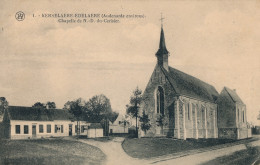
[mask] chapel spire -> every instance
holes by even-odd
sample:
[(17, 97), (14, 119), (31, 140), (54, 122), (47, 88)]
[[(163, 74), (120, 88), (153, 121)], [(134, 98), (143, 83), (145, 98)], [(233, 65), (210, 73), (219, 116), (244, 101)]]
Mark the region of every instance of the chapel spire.
[(161, 30), (160, 37), (159, 48), (156, 54), (157, 59), (157, 63), (158, 65), (164, 67), (168, 72), (168, 59), (169, 53), (166, 47), (164, 34), (163, 25), (163, 19), (164, 19), (161, 15)]
[(156, 54), (158, 57), (158, 55), (167, 54), (169, 53), (166, 47), (164, 34), (163, 27), (161, 27), (161, 32), (160, 37), (159, 48)]

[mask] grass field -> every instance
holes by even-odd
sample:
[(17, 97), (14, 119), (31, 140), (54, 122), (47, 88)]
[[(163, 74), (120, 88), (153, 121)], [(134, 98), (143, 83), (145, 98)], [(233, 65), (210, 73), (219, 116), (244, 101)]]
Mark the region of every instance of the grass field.
[(88, 145), (80, 142), (60, 139), (49, 139), (27, 140), (0, 140), (0, 164), (28, 164), (32, 165), (45, 164), (60, 164), (64, 165), (75, 164), (85, 164), (96, 165), (103, 164), (105, 157), (104, 153), (99, 149), (93, 146)]
[(260, 147), (250, 147), (245, 150), (238, 151), (233, 153), (233, 154), (217, 158), (208, 162), (207, 162), (202, 165), (232, 165), (230, 164), (239, 165), (249, 165), (255, 163), (254, 165), (259, 165), (260, 163)]
[(198, 140), (194, 139), (180, 140), (169, 138), (143, 138), (139, 139), (127, 139), (123, 142), (122, 146), (126, 153), (132, 157), (137, 158), (148, 158), (160, 156), (185, 151), (207, 147), (209, 147), (227, 143), (231, 143), (236, 142), (236, 140), (220, 139), (200, 139)]

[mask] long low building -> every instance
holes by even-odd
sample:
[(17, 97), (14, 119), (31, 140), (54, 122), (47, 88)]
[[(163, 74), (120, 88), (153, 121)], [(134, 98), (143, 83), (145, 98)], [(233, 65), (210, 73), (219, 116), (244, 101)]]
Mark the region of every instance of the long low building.
[(5, 138), (16, 139), (44, 138), (49, 137), (58, 137), (67, 136), (84, 135), (90, 137), (90, 138), (103, 137), (103, 129), (100, 123), (89, 123), (85, 121), (77, 121), (71, 113), (66, 110), (56, 109), (44, 109), (28, 107), (14, 106), (9, 106), (4, 115), (3, 122), (3, 130), (4, 134), (3, 134)]

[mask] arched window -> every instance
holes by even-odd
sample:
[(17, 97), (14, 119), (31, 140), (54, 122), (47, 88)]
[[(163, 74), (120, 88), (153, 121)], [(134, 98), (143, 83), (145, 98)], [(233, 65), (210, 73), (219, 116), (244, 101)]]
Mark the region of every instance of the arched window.
[(245, 121), (245, 111), (243, 111), (243, 124)]
[(156, 96), (156, 100), (157, 102), (156, 101), (157, 105), (156, 103), (157, 107), (157, 113), (159, 113), (163, 115), (164, 115), (164, 92), (162, 87), (160, 85), (157, 90)]
[(238, 122), (240, 121), (239, 118), (240, 120), (239, 112), (239, 108), (238, 111)]
[(190, 120), (190, 110), (189, 103), (187, 103), (185, 104), (186, 108), (187, 109), (185, 109), (187, 113), (188, 120)]

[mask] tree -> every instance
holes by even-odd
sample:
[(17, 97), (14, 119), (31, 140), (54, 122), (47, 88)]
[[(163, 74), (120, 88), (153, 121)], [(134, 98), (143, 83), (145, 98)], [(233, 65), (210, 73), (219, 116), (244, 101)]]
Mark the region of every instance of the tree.
[(130, 105), (126, 105), (126, 108), (127, 114), (131, 115), (131, 116), (136, 118), (136, 138), (138, 135), (137, 118), (139, 117), (139, 111), (140, 105), (142, 101), (142, 92), (137, 86), (136, 88), (133, 92), (132, 96), (130, 98)]
[(70, 113), (74, 115), (77, 121), (77, 133), (78, 135), (80, 134), (79, 127), (80, 129), (79, 122), (79, 121), (82, 117), (82, 115), (85, 110), (86, 102), (81, 98), (79, 98), (73, 101), (69, 101), (64, 104), (64, 108), (62, 109), (67, 109)]
[(147, 130), (149, 130), (151, 126), (150, 121), (150, 120), (147, 114), (146, 115), (144, 110), (142, 116), (140, 116), (141, 128), (145, 133), (146, 135)]
[(37, 108), (41, 108), (46, 109), (46, 105), (45, 104), (40, 102), (36, 102), (32, 107)]
[(87, 120), (89, 121), (96, 122), (100, 122), (102, 126), (104, 129), (104, 134), (105, 136), (108, 135), (108, 121), (109, 117), (114, 117), (112, 116), (117, 115), (112, 112), (110, 101), (105, 95), (101, 94), (102, 95), (98, 95), (94, 96), (90, 99), (89, 100), (86, 105), (86, 112)]
[(163, 129), (164, 126), (168, 126), (169, 124), (169, 117), (168, 119), (167, 115), (159, 114), (157, 114), (156, 118), (157, 126), (160, 126), (162, 128), (161, 132), (162, 131), (163, 134)]
[(90, 99), (89, 100), (86, 105), (86, 112), (89, 120), (96, 122), (99, 122), (106, 117), (107, 117), (112, 113), (112, 109), (111, 106), (110, 101), (105, 95), (101, 94), (102, 95), (98, 95), (94, 96)]
[(46, 104), (46, 108), (49, 109), (55, 109), (56, 107), (56, 106), (55, 102), (51, 102), (49, 100)]
[(8, 108), (8, 102), (5, 97), (0, 97), (0, 116), (4, 114), (5, 110)]

